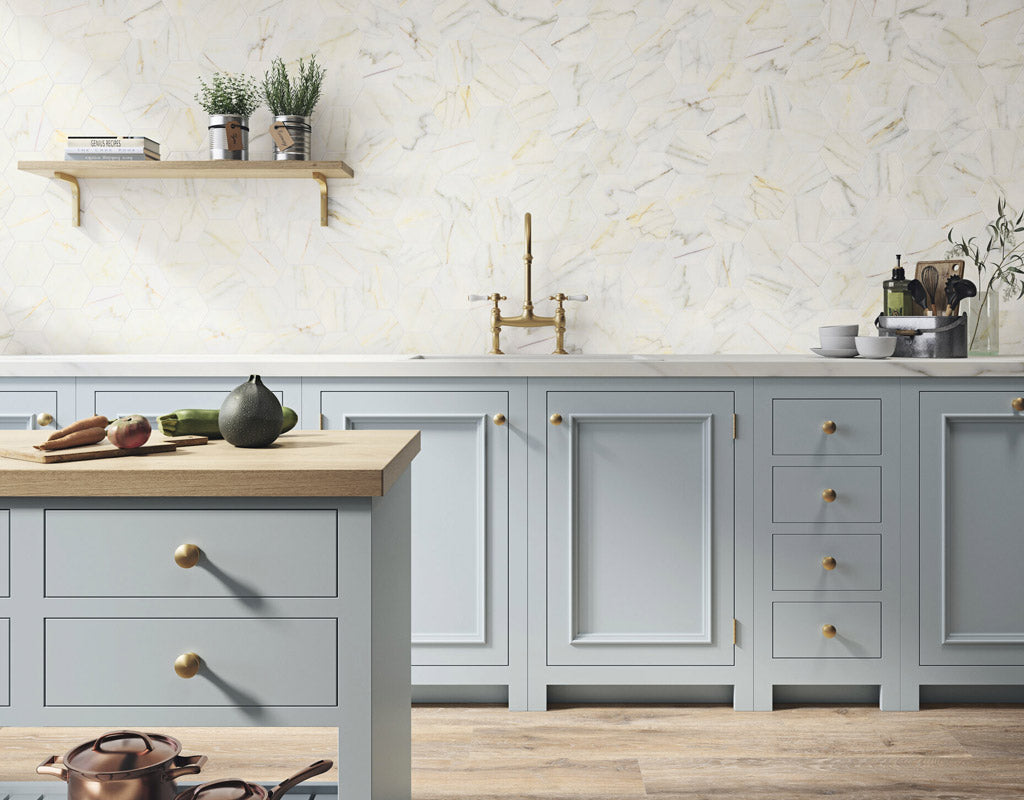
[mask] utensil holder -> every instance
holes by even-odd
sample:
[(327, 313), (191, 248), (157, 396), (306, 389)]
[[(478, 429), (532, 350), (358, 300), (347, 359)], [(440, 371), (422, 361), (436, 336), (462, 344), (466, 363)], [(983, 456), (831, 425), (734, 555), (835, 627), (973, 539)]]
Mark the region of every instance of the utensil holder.
[(935, 316), (893, 316), (879, 315), (874, 322), (880, 336), (897, 337), (895, 356), (907, 358), (965, 358), (968, 354), (967, 329), (967, 314), (955, 317)]

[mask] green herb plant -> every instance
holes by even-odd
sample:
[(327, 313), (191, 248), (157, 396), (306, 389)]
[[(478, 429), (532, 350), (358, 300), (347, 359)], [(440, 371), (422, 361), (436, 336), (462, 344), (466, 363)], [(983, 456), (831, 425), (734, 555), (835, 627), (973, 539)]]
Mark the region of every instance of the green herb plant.
[[(1018, 243), (1016, 234), (1024, 232), (1024, 210), (1015, 218), (1008, 208), (1004, 197), (1000, 197), (997, 204), (997, 216), (986, 225), (985, 231), (989, 238), (983, 250), (976, 242), (976, 237), (954, 239), (952, 227), (948, 232), (947, 239), (952, 246), (949, 257), (962, 257), (973, 262), (978, 272), (980, 300), (979, 310), (985, 307), (993, 290), (1002, 292), (1006, 299), (1024, 297), (1024, 241)], [(982, 315), (978, 313), (968, 346), (973, 346)], [(988, 277), (986, 282), (985, 275), (988, 269)]]
[(276, 116), (285, 115), (310, 116), (319, 99), (326, 70), (317, 63), (315, 55), (311, 55), (307, 64), (303, 59), (299, 59), (299, 76), (294, 80), (290, 80), (285, 64), (280, 58), (275, 58), (265, 74), (262, 83), (263, 97), (272, 114)]
[(258, 85), (256, 79), (247, 75), (218, 72), (212, 76), (209, 84), (199, 77), (200, 90), (195, 96), (196, 100), (207, 113), (213, 115), (232, 115), (249, 116), (262, 104)]

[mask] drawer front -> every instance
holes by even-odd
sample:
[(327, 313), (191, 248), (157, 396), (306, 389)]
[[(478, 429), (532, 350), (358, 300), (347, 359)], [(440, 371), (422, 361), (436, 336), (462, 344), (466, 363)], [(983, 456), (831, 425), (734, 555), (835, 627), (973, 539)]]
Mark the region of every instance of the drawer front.
[[(773, 658), (807, 658), (820, 659), (881, 658), (881, 604), (872, 602), (775, 602), (773, 606)], [(834, 626), (836, 633), (833, 638), (826, 637), (822, 631), (825, 625)]]
[(773, 399), (773, 455), (881, 455), (881, 399)]
[[(773, 522), (845, 523), (860, 522), (881, 522), (881, 467), (773, 467)], [(830, 489), (836, 494), (834, 501), (826, 502), (822, 493)]]
[[(0, 430), (24, 430), (45, 429), (52, 430), (56, 428), (58, 395), (56, 391), (34, 391), (6, 390), (0, 392)], [(48, 415), (55, 420), (46, 425), (40, 424), (40, 415)]]
[(10, 597), (10, 511), (5, 509), (0, 509), (0, 597)]
[[(199, 706), (337, 706), (338, 632), (337, 619), (283, 618), (237, 619), (216, 618), (184, 619), (121, 619), (53, 618), (45, 620), (45, 657), (44, 674), (46, 706), (155, 706), (176, 707)], [(200, 655), (200, 672), (189, 680), (178, 677), (173, 668), (176, 657), (189, 651)]]
[(0, 706), (10, 706), (10, 620), (6, 618), (0, 618)]
[(777, 591), (792, 590), (881, 590), (881, 535), (827, 534), (778, 534), (773, 536), (773, 589)]
[[(45, 511), (45, 595), (56, 597), (337, 597), (337, 512), (333, 509), (233, 509), (201, 510), (136, 509), (52, 510)], [(198, 563), (189, 569), (175, 562), (175, 550), (184, 544), (194, 544), (201, 552)]]

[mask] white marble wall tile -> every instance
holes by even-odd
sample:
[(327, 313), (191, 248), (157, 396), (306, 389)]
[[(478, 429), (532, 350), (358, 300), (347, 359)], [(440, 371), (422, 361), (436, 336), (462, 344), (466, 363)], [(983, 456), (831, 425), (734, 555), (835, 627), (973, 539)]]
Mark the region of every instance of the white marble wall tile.
[[(1001, 192), (1024, 205), (1024, 103), (1017, 88), (1024, 71), (1024, 12), (1015, 0), (645, 0), (627, 5), (613, 0), (380, 0), (319, 0), (306, 4), (127, 0), (97, 4), (10, 0), (0, 7), (0, 128), (0, 352), (303, 352), (484, 351), (487, 347), (487, 305), (465, 302), (467, 292), (502, 291), (510, 314), (522, 303), (523, 212), (534, 214), (534, 295), (543, 314), (551, 291), (588, 292), (592, 302), (570, 308), (569, 346), (573, 351), (803, 352), (821, 323), (872, 319), (896, 251), (912, 261), (943, 256), (948, 226), (979, 235)], [(314, 116), (313, 157), (347, 160), (357, 171), (354, 181), (331, 181), (330, 228), (317, 225), (317, 194), (299, 181), (83, 181), (83, 226), (71, 228), (66, 187), (16, 170), (17, 160), (60, 157), (65, 136), (76, 133), (145, 134), (160, 141), (164, 159), (206, 158), (206, 119), (194, 100), (196, 77), (220, 69), (262, 74), (276, 56), (291, 64), (315, 51), (329, 70), (323, 99)], [(1003, 352), (1024, 353), (1024, 306), (1004, 302)], [(514, 331), (505, 336), (508, 351), (545, 352), (552, 347), (551, 331)], [(253, 115), (252, 158), (270, 158), (267, 111)]]

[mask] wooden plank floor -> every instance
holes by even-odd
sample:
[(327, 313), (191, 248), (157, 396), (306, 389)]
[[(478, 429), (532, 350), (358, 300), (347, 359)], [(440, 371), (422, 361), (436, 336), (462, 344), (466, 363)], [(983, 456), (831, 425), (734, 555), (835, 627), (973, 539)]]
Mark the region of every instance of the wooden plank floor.
[[(720, 707), (563, 706), (544, 713), (511, 713), (497, 706), (418, 706), (413, 709), (413, 797), (417, 800), (512, 800), (612, 800), (724, 798), (774, 799), (824, 797), (852, 800), (1019, 800), (1024, 797), (1024, 706), (963, 706), (931, 708), (915, 713), (884, 713), (869, 707), (790, 708), (768, 713), (743, 713)], [(315, 758), (335, 752), (333, 729), (177, 729), (172, 733), (187, 743), (187, 753), (203, 752), (211, 757), (202, 779), (230, 776), (273, 782)], [(0, 729), (0, 781), (38, 780), (33, 768), (42, 758), (85, 739), (82, 729)], [(60, 744), (52, 735), (62, 730)]]

